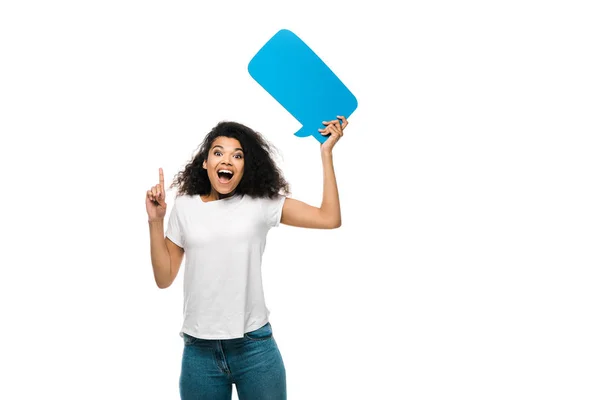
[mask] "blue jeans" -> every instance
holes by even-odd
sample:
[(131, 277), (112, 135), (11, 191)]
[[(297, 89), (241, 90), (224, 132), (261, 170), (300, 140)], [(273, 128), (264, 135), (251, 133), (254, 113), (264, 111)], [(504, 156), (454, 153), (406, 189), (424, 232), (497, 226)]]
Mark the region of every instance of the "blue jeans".
[(286, 376), (284, 364), (273, 334), (271, 325), (267, 322), (264, 326), (251, 332), (246, 333), (243, 338), (220, 340), (199, 339), (183, 333), (184, 346), (179, 384), (181, 400), (232, 400), (232, 384), (235, 384), (239, 400), (286, 400)]

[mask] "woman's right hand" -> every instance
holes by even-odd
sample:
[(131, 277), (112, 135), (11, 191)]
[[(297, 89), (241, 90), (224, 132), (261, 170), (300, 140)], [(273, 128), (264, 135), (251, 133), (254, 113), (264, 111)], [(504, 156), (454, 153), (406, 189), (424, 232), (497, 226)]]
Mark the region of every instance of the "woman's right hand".
[(154, 221), (163, 220), (166, 214), (167, 205), (165, 201), (164, 179), (163, 172), (162, 168), (159, 168), (159, 184), (155, 185), (151, 189), (147, 191), (146, 200), (146, 208), (148, 215), (149, 221)]

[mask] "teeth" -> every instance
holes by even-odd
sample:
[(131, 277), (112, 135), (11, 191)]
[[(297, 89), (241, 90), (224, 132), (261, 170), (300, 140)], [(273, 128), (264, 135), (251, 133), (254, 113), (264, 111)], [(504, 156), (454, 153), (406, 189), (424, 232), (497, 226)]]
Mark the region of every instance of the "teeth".
[(227, 173), (233, 175), (233, 172), (228, 170), (219, 170), (218, 173)]

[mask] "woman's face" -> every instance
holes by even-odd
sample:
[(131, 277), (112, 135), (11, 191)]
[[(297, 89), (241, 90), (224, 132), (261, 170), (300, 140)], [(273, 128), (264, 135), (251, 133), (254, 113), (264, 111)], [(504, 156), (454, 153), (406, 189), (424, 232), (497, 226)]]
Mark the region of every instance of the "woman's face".
[(208, 153), (208, 157), (203, 164), (203, 168), (207, 170), (209, 179), (214, 190), (223, 195), (231, 194), (238, 185), (243, 175), (244, 169), (244, 155), (241, 145), (237, 139), (219, 136), (212, 143)]

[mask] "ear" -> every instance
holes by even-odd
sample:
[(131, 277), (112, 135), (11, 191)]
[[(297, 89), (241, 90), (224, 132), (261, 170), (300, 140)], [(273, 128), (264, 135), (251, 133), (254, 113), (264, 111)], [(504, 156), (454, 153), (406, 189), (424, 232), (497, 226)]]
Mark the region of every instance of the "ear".
[(206, 164), (206, 160), (204, 160), (203, 163), (203, 168), (206, 169), (207, 169)]

